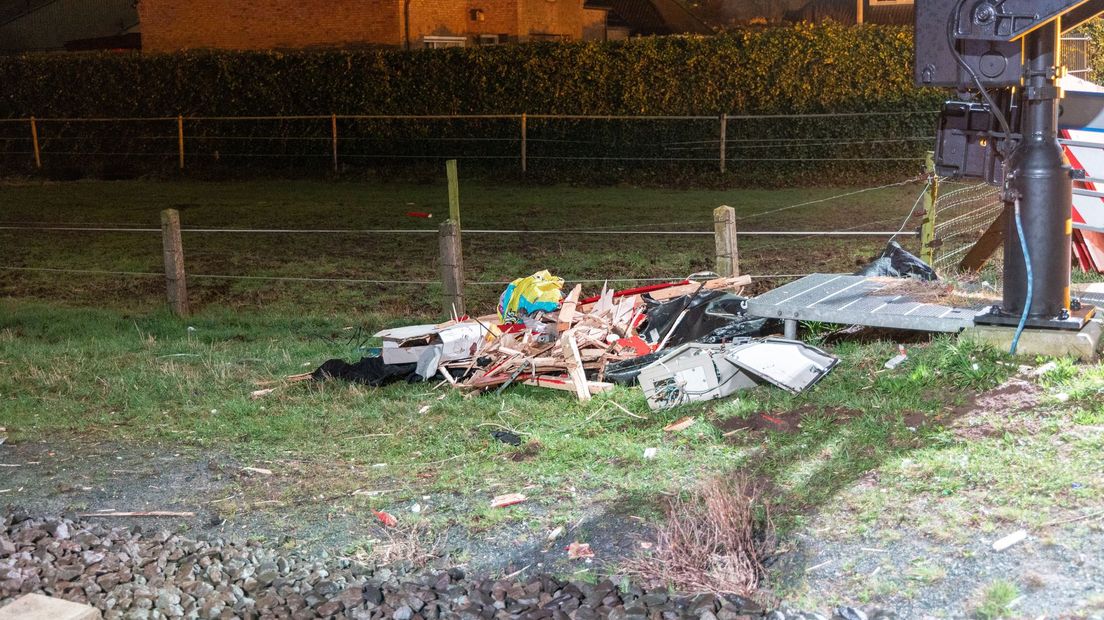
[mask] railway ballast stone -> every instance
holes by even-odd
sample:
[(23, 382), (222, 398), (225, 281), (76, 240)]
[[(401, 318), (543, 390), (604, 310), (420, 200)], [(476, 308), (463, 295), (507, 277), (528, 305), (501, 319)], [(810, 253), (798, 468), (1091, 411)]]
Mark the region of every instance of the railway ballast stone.
[[(191, 539), (163, 530), (154, 531), (53, 517), (33, 518), (19, 509), (8, 509), (0, 522), (0, 607), (8, 604), (21, 594), (36, 593), (93, 606), (108, 620), (287, 618), (298, 620), (329, 618), (420, 620), (499, 620), (514, 619), (537, 620), (681, 620), (825, 620), (820, 614), (764, 609), (748, 599), (730, 595), (671, 596), (665, 589), (646, 589), (633, 585), (619, 587), (609, 580), (592, 583), (567, 581), (543, 574), (521, 581), (471, 578), (461, 570), (413, 571), (400, 566), (374, 569), (347, 559), (268, 548), (255, 541), (240, 543), (217, 538)], [(880, 620), (894, 617), (883, 611), (869, 615)], [(852, 617), (848, 608), (841, 616)]]

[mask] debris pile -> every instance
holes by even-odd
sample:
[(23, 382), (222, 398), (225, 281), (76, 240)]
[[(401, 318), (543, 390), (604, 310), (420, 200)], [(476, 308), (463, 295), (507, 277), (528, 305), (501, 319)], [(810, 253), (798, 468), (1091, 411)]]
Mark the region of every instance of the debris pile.
[(685, 280), (620, 291), (604, 287), (598, 295), (583, 299), (581, 284), (562, 295), (564, 281), (545, 271), (513, 281), (501, 296), (496, 315), (455, 318), (445, 323), (388, 329), (374, 335), (383, 341), (378, 356), (367, 357), (354, 364), (331, 359), (310, 375), (300, 375), (292, 379), (343, 379), (375, 386), (397, 381), (438, 381), (469, 393), (504, 390), (516, 383), (570, 392), (583, 402), (617, 384), (630, 385), (640, 382), (653, 408), (666, 408), (692, 401), (720, 398), (764, 380), (794, 392), (804, 390), (834, 367), (836, 359), (803, 343), (763, 338), (776, 331), (777, 322), (746, 315), (746, 299), (737, 295), (752, 279), (746, 276), (722, 278), (712, 274), (694, 274)]

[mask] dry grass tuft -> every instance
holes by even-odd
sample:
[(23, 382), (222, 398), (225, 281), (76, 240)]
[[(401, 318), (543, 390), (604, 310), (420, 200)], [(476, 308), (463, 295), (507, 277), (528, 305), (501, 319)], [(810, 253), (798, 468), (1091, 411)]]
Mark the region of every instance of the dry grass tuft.
[(382, 566), (392, 565), (400, 562), (407, 563), (416, 568), (421, 568), (440, 556), (442, 538), (433, 534), (425, 522), (416, 522), (412, 524), (385, 529), (386, 540), (377, 541), (361, 559), (367, 563)]
[(767, 573), (762, 561), (774, 551), (774, 533), (768, 506), (763, 500), (760, 488), (742, 475), (731, 478), (713, 478), (692, 489), (685, 497), (677, 496), (668, 505), (666, 524), (659, 529), (655, 552), (630, 561), (629, 571), (646, 580), (671, 586), (682, 592), (730, 593), (748, 597), (757, 594)]

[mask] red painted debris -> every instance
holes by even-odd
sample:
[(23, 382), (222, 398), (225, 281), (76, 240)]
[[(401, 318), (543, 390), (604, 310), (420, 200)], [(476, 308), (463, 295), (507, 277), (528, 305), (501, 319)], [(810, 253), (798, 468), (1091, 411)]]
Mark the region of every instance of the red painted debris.
[(384, 526), (389, 527), (396, 527), (398, 524), (397, 519), (392, 515), (386, 512), (373, 510), (374, 514)]

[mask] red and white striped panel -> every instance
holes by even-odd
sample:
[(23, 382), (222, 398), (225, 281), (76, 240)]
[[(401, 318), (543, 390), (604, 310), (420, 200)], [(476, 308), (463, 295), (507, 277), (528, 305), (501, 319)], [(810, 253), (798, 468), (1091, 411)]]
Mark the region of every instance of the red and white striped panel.
[[(1093, 146), (1067, 145), (1063, 147), (1074, 169), (1083, 169), (1090, 178), (1104, 179), (1104, 133), (1098, 130), (1085, 130), (1065, 129), (1060, 132), (1062, 138), (1081, 143), (1100, 144), (1099, 148)], [(1079, 229), (1104, 232), (1104, 198), (1095, 196), (1073, 195), (1073, 216), (1074, 226)], [(1076, 181), (1075, 188), (1104, 193), (1104, 183), (1096, 183), (1088, 181)]]

